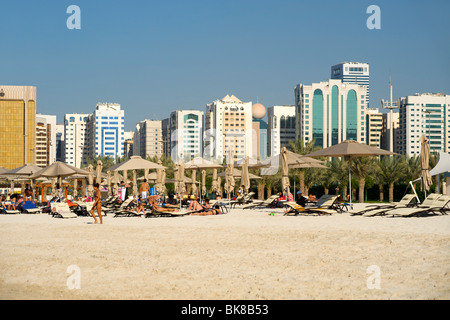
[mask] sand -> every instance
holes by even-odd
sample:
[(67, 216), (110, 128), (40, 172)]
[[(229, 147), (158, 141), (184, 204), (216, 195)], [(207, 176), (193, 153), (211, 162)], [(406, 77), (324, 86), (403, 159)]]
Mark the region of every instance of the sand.
[(214, 216), (189, 216), (172, 218), (104, 217), (104, 225), (92, 225), (92, 218), (58, 219), (45, 214), (33, 215), (0, 215), (0, 299), (219, 299), (275, 299), (450, 299), (450, 216), (440, 216), (416, 218), (399, 218), (351, 216), (347, 213), (330, 216), (282, 216), (282, 210), (234, 210), (226, 215)]

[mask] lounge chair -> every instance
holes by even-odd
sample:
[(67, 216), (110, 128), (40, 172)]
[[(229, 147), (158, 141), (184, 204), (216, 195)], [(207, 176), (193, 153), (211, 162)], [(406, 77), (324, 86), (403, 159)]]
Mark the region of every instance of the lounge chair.
[[(21, 212), (16, 208), (15, 204), (9, 201), (5, 201), (7, 202), (4, 202), (1, 208), (1, 211), (6, 214), (20, 214)], [(11, 207), (12, 204), (12, 209)]]
[(248, 204), (242, 206), (241, 209), (246, 209), (258, 207), (270, 207), (268, 208), (274, 207), (275, 202), (278, 198), (280, 196), (276, 195), (272, 195), (272, 196), (268, 198), (265, 200), (255, 200), (252, 202)]
[(249, 193), (239, 200), (231, 201), (231, 209), (233, 206), (236, 207), (236, 205), (242, 205), (247, 204), (252, 202), (252, 199), (255, 194), (254, 192), (251, 192)]
[(388, 210), (384, 213), (385, 215), (396, 216), (401, 216), (405, 217), (418, 216), (425, 214), (428, 212), (433, 212), (438, 211), (442, 209), (447, 205), (448, 201), (447, 196), (441, 201), (439, 201), (442, 195), (438, 194), (429, 194), (422, 204), (414, 208), (400, 208)]
[(397, 203), (370, 205), (366, 206), (364, 209), (357, 211), (350, 212), (351, 215), (357, 215), (372, 216), (379, 215), (388, 210), (393, 209), (399, 208), (412, 207), (417, 206), (417, 197), (413, 194), (407, 194)]
[(131, 208), (135, 205), (132, 198), (128, 198), (122, 203), (118, 209), (110, 209), (105, 211), (108, 212), (114, 212), (115, 214), (114, 218), (115, 217), (122, 216), (128, 216)]
[(284, 204), (284, 205), (287, 210), (285, 215), (290, 215), (288, 214), (294, 213), (294, 215), (303, 214), (328, 214), (341, 213), (342, 209), (339, 204), (338, 195), (324, 195), (319, 198), (315, 206), (311, 207), (303, 207), (294, 202), (288, 202)]
[(22, 213), (34, 214), (41, 213), (42, 211), (42, 209), (37, 207), (35, 202), (33, 201), (24, 201), (22, 205)]
[[(86, 214), (85, 215), (89, 216), (91, 215), (90, 212), (92, 209), (92, 205), (93, 207), (94, 202), (85, 202), (84, 210), (86, 210)], [(106, 212), (102, 210), (101, 211), (102, 216), (107, 216), (107, 212)], [(97, 213), (96, 209), (94, 212), (97, 214)]]
[(53, 211), (51, 213), (53, 217), (68, 218), (76, 218), (78, 217), (75, 213), (71, 211), (68, 204), (64, 202), (56, 202), (51, 205), (52, 209), (54, 208), (57, 210), (55, 211), (51, 210)]

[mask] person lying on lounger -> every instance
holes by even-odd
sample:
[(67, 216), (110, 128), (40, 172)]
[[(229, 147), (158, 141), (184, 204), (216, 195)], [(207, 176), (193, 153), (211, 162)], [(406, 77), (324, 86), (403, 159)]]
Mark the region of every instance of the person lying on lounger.
[(209, 203), (209, 199), (205, 199), (205, 204), (200, 206), (201, 208), (203, 208), (198, 211), (191, 214), (192, 215), (214, 215), (221, 214), (221, 212), (218, 206), (211, 207), (211, 206)]
[(154, 212), (178, 212), (178, 209), (174, 207), (167, 207), (159, 206), (159, 204), (157, 200), (155, 198), (152, 203), (152, 208)]

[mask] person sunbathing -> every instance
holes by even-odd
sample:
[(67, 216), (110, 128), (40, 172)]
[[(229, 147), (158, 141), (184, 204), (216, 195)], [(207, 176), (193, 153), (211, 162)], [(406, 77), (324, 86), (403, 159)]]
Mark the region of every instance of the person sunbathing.
[(205, 199), (205, 204), (200, 206), (201, 208), (203, 208), (198, 211), (190, 214), (193, 215), (214, 215), (221, 214), (221, 212), (218, 208), (218, 206), (212, 207), (211, 206), (209, 203), (209, 199)]
[(187, 210), (190, 211), (202, 211), (204, 209), (200, 204), (198, 201), (198, 196), (197, 198), (191, 201)]
[(178, 212), (178, 209), (174, 208), (176, 207), (171, 208), (167, 207), (163, 207), (159, 206), (159, 205), (158, 201), (154, 200), (152, 203), (152, 210), (155, 212)]

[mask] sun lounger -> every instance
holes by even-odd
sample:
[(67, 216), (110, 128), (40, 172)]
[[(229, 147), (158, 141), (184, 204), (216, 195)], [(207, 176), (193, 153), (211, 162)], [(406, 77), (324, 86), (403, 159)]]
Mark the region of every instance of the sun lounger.
[(24, 201), (22, 205), (22, 213), (34, 214), (41, 213), (42, 211), (42, 209), (37, 207), (35, 202), (33, 201)]
[(382, 214), (386, 211), (391, 209), (411, 207), (417, 206), (417, 197), (413, 194), (407, 194), (397, 203), (370, 205), (366, 206), (364, 209), (357, 211), (350, 212), (351, 215), (356, 215), (373, 216)]
[(275, 202), (278, 198), (280, 196), (276, 195), (272, 195), (272, 196), (265, 200), (255, 200), (252, 202), (248, 204), (242, 206), (241, 209), (246, 209), (258, 207), (273, 207)]
[[(87, 215), (91, 215), (90, 212), (92, 209), (92, 205), (93, 207), (94, 202), (85, 202), (84, 210), (86, 210)], [(107, 216), (107, 214), (104, 210), (101, 210), (102, 217), (103, 216)], [(94, 210), (94, 213), (97, 214), (97, 212), (98, 211)], [(103, 207), (101, 208), (103, 209)]]
[(294, 202), (286, 202), (284, 205), (286, 209), (285, 215), (289, 215), (293, 213), (294, 215), (305, 214), (318, 214), (318, 215), (339, 213), (343, 210), (339, 207), (338, 196), (336, 195), (323, 195), (319, 199), (314, 207), (303, 207)]
[(64, 202), (59, 203), (57, 202), (53, 203), (52, 203), (51, 207), (56, 209), (56, 211), (53, 211), (52, 209), (52, 215), (53, 217), (68, 218), (76, 218), (78, 217), (75, 213), (71, 211), (68, 204)]
[[(4, 202), (2, 207), (1, 210), (3, 213), (10, 214), (18, 214), (22, 213), (20, 211), (16, 209), (15, 205), (11, 202), (7, 201), (9, 202)], [(12, 205), (12, 209), (11, 207)]]
[(440, 202), (441, 195), (437, 194), (429, 194), (422, 204), (414, 208), (401, 208), (389, 210), (385, 212), (385, 215), (398, 216), (409, 217), (413, 216), (417, 216), (425, 214), (428, 212), (432, 212), (441, 210), (447, 205), (448, 201), (444, 198)]
[(236, 205), (242, 205), (247, 204), (252, 202), (252, 199), (255, 194), (254, 192), (251, 192), (249, 193), (239, 200), (231, 201), (231, 208), (236, 207)]
[(133, 200), (132, 198), (128, 198), (122, 203), (118, 209), (108, 209), (104, 211), (109, 212), (113, 212), (115, 213), (115, 217), (119, 216), (125, 213), (127, 215), (130, 210), (132, 206), (134, 206)]

